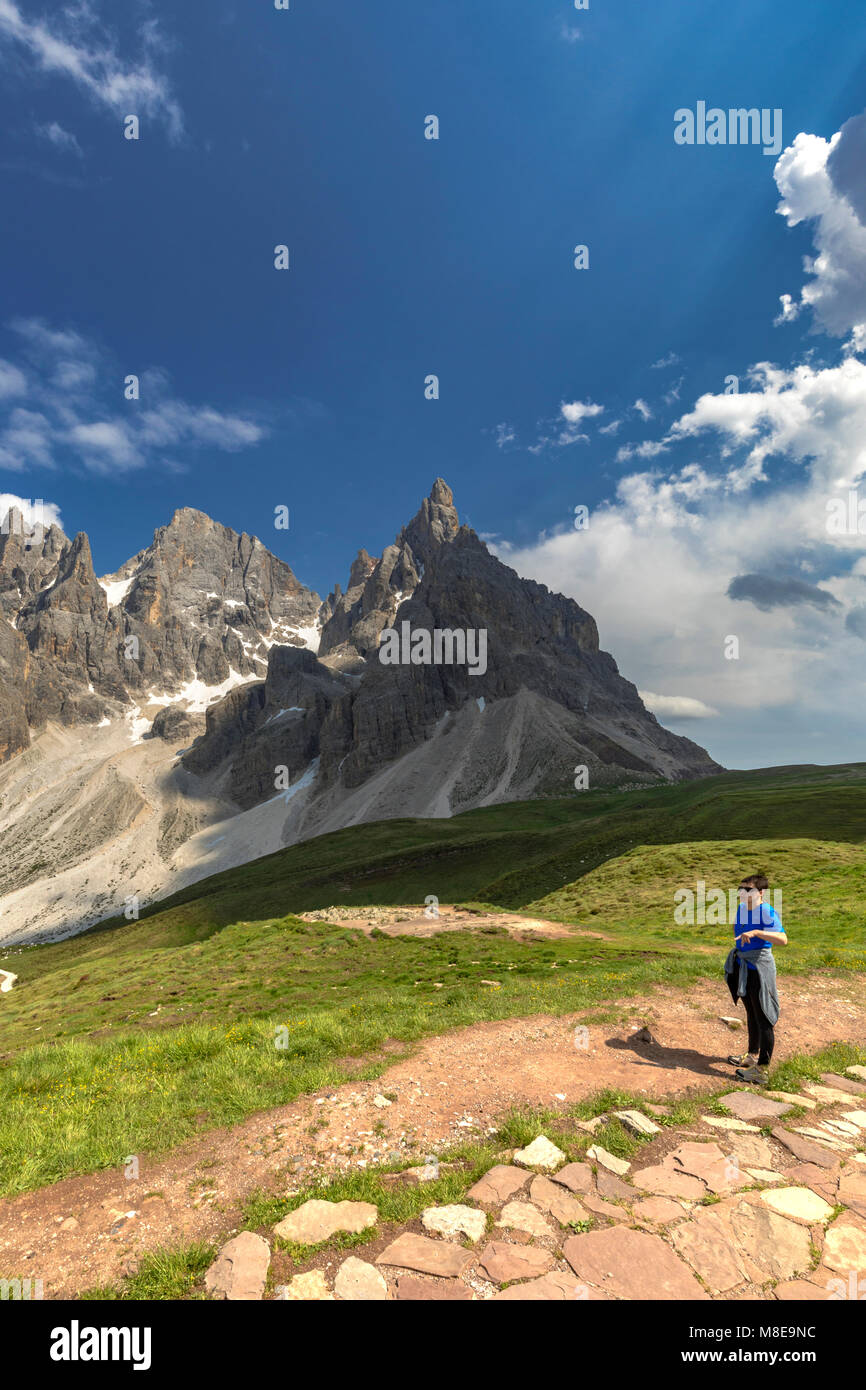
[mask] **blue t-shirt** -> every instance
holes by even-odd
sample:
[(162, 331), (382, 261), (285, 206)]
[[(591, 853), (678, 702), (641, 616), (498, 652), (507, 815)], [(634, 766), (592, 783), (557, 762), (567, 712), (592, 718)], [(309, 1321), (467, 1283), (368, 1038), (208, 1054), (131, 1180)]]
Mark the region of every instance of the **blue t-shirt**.
[[(762, 903), (757, 908), (747, 909), (742, 903), (738, 907), (735, 926), (735, 945), (740, 948), (740, 931), (754, 929), (770, 931), (784, 931), (783, 925), (776, 911), (770, 904)], [(754, 939), (745, 944), (744, 949), (772, 949), (772, 942)], [(757, 966), (751, 962), (747, 962), (748, 969), (756, 970)]]

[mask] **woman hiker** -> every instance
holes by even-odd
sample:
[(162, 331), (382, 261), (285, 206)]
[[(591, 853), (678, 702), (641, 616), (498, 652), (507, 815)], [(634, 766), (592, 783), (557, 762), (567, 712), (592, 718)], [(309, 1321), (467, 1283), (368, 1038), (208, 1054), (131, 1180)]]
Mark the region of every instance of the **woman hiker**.
[(733, 1000), (743, 999), (748, 1022), (748, 1050), (744, 1055), (728, 1057), (728, 1061), (736, 1067), (736, 1075), (740, 1080), (759, 1085), (768, 1084), (768, 1071), (774, 1048), (774, 1028), (780, 1012), (776, 983), (776, 969), (772, 948), (774, 944), (787, 945), (787, 937), (778, 914), (763, 898), (769, 887), (767, 876), (756, 874), (743, 879), (738, 889), (739, 901), (734, 927), (735, 943), (725, 962), (724, 972)]

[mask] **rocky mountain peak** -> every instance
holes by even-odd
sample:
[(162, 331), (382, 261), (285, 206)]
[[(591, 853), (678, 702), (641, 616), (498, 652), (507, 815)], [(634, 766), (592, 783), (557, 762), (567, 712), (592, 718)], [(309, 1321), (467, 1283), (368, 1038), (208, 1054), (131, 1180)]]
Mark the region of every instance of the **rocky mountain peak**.
[(427, 563), (436, 548), (454, 539), (460, 528), (458, 513), (453, 504), (453, 491), (442, 478), (436, 478), (428, 498), (424, 499), (417, 514), (401, 532), (396, 541), (398, 546), (407, 545), (412, 551), (415, 562)]
[(437, 478), (414, 518), (401, 530), (393, 544), (386, 547), (377, 561), (362, 549), (352, 564), (347, 591), (342, 595), (337, 588), (324, 605), (320, 656), (332, 655), (347, 669), (357, 668), (377, 648), (382, 630), (394, 620), (399, 605), (416, 592), (425, 568), (439, 549), (453, 541), (460, 531), (459, 517), (453, 503), (452, 490), (443, 479)]

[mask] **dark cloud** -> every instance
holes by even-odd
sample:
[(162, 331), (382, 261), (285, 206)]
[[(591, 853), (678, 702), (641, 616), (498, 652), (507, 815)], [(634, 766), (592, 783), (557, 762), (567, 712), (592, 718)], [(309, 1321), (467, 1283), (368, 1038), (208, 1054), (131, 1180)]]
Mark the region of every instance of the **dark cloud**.
[(822, 609), (840, 607), (838, 600), (827, 591), (798, 579), (786, 577), (778, 578), (769, 575), (756, 573), (740, 575), (731, 580), (726, 594), (732, 599), (750, 602), (763, 611), (768, 611), (774, 608), (807, 605)]

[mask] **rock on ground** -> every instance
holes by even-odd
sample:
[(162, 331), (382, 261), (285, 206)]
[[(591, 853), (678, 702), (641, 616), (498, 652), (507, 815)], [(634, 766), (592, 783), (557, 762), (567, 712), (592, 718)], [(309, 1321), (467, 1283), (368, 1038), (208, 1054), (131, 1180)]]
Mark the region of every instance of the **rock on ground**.
[(541, 1168), (547, 1171), (553, 1171), (562, 1165), (566, 1156), (562, 1151), (544, 1136), (538, 1136), (530, 1145), (514, 1153), (514, 1162), (526, 1168)]
[(318, 1199), (311, 1199), (292, 1212), (274, 1227), (274, 1234), (286, 1240), (305, 1245), (314, 1245), (330, 1238), (338, 1232), (357, 1233), (375, 1226), (378, 1219), (378, 1208), (370, 1203), (343, 1201), (336, 1203)]
[(263, 1296), (270, 1264), (270, 1249), (267, 1241), (253, 1232), (243, 1231), (224, 1245), (205, 1276), (205, 1285), (214, 1297), (231, 1301), (260, 1300)]

